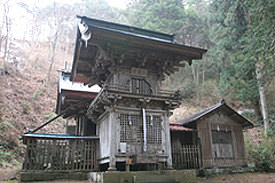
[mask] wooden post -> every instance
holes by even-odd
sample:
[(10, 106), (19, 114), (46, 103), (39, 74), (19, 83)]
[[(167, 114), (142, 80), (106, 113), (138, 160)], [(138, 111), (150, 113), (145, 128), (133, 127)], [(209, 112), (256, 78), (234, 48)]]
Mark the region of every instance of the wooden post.
[(172, 156), (171, 143), (170, 130), (168, 118), (169, 111), (166, 111), (168, 112), (164, 114), (164, 119), (163, 123), (165, 131), (166, 145), (168, 157), (167, 162), (167, 168), (169, 169), (173, 169), (172, 164)]
[(113, 129), (116, 129), (116, 121), (114, 117), (114, 112), (112, 111), (110, 111), (109, 116), (109, 133), (110, 149), (110, 157), (109, 157), (110, 159), (108, 171), (114, 171), (118, 170), (116, 168), (116, 160), (115, 156), (116, 150), (116, 135), (117, 137), (116, 132), (117, 131)]

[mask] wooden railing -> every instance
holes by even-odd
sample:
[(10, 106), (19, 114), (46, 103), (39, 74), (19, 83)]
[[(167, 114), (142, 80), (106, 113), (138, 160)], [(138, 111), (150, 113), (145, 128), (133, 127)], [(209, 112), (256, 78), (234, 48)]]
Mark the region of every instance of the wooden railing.
[(201, 167), (201, 158), (200, 147), (197, 145), (183, 145), (181, 146), (176, 146), (178, 147), (173, 146), (172, 149), (172, 153), (173, 167), (176, 169), (196, 169)]
[[(115, 84), (106, 86), (107, 91), (108, 90), (122, 92), (129, 93), (138, 94), (140, 93), (132, 91), (130, 87), (130, 85), (120, 85), (118, 84), (114, 85)], [(142, 92), (139, 94), (143, 95), (162, 96), (160, 97), (173, 97), (175, 93), (175, 91), (169, 90), (160, 90), (156, 92), (158, 93), (155, 93), (151, 90), (150, 94), (145, 92)]]
[(24, 143), (26, 144), (26, 151), (25, 160), (23, 164), (23, 170), (27, 171), (30, 170), (58, 171), (91, 171), (97, 170), (97, 161), (98, 141), (98, 137), (91, 137), (69, 136), (56, 136), (38, 135), (28, 134), (23, 136)]
[(106, 89), (115, 91), (126, 92), (130, 92), (130, 86), (115, 84), (117, 85), (112, 84), (114, 85), (108, 85), (106, 88)]

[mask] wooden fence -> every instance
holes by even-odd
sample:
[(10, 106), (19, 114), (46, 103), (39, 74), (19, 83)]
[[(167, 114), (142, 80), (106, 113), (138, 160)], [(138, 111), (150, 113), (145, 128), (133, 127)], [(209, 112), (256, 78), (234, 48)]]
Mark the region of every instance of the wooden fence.
[(89, 171), (97, 169), (97, 161), (98, 141), (98, 137), (57, 137), (28, 137), (24, 136), (24, 142), (27, 148), (26, 151), (25, 160), (23, 164), (23, 170), (34, 170), (57, 171), (81, 171)]
[(178, 146), (172, 146), (172, 152), (173, 168), (178, 169), (196, 169), (201, 167), (201, 156), (200, 147), (197, 145), (182, 145)]

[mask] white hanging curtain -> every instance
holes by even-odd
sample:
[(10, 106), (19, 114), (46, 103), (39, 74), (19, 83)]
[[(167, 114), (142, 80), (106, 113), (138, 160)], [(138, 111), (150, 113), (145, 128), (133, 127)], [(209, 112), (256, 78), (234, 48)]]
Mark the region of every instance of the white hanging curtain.
[(144, 137), (143, 135), (144, 140), (144, 144), (143, 149), (145, 153), (147, 150), (147, 136), (145, 135), (147, 135), (146, 120), (146, 112), (144, 108), (142, 108), (143, 122), (143, 131)]

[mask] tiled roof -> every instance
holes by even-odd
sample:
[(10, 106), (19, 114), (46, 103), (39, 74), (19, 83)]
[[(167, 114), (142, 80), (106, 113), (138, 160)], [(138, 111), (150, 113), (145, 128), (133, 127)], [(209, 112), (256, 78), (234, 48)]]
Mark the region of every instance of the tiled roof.
[(180, 125), (174, 123), (170, 123), (169, 126), (170, 126), (170, 130), (175, 131), (192, 131), (192, 129), (184, 127)]
[(224, 100), (221, 101), (221, 102), (211, 107), (197, 113), (191, 115), (187, 117), (182, 119), (175, 122), (174, 123), (179, 125), (186, 126), (190, 126), (190, 124), (208, 115), (213, 112), (217, 111), (218, 110), (226, 110), (230, 112), (231, 114), (236, 115), (239, 119), (239, 121), (243, 127), (247, 128), (251, 128), (255, 125), (253, 123), (238, 113), (236, 111), (226, 104)]

